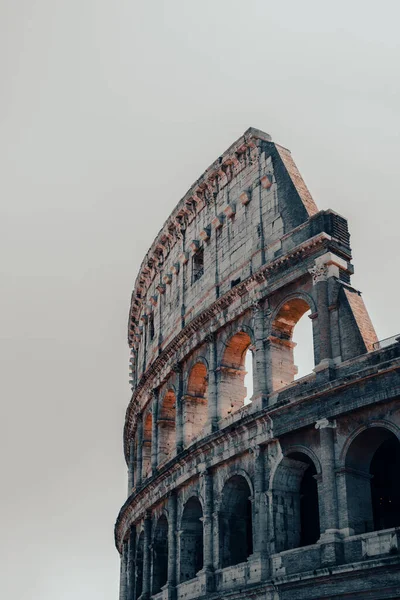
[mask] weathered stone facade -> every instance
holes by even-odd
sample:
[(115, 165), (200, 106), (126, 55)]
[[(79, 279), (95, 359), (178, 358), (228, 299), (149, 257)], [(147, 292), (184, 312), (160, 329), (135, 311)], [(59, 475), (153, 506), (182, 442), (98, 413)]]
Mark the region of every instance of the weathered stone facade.
[[(120, 600), (157, 599), (190, 600), (200, 598), (220, 599), (289, 600), (340, 598), (400, 598), (400, 403), (400, 337), (379, 343), (359, 292), (351, 286), (352, 265), (347, 220), (330, 210), (319, 212), (288, 151), (272, 141), (269, 135), (251, 128), (208, 169), (176, 207), (144, 259), (133, 292), (129, 320), (132, 396), (126, 415), (124, 443), (129, 479), (128, 499), (122, 507), (115, 526), (116, 545), (121, 555)], [(305, 312), (311, 311), (315, 367), (311, 374), (295, 381), (293, 329)], [(244, 357), (250, 348), (253, 358), (253, 397), (246, 403)]]

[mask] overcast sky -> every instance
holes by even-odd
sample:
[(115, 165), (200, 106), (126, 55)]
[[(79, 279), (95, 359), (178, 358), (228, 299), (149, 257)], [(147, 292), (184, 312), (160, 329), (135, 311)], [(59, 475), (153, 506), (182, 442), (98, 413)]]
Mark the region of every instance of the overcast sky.
[(357, 1), (181, 0), (142, 0), (0, 0), (0, 128), (1, 384), (0, 597), (9, 600), (110, 600), (117, 597), (119, 561), (113, 545), (113, 524), (126, 493), (126, 471), (122, 451), (123, 418), (130, 397), (126, 332), (130, 294), (140, 261), (171, 210), (205, 168), (250, 126), (262, 129), (290, 150), (320, 209), (331, 208), (349, 218), (355, 267), (354, 285), (361, 289), (380, 338), (400, 332), (398, 259), (400, 122), (399, 43), (400, 4), (396, 1)]

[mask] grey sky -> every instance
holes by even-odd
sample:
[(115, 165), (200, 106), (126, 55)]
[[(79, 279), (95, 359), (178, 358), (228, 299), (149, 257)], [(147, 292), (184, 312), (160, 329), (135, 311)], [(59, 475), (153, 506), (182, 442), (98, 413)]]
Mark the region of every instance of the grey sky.
[(400, 4), (394, 1), (319, 1), (217, 0), (121, 1), (99, 0), (1, 0), (0, 5), (0, 78), (1, 318), (1, 476), (0, 597), (9, 600), (109, 600), (117, 597), (119, 560), (113, 545), (113, 523), (126, 491), (126, 471), (122, 454), (122, 426), (129, 395), (126, 331), (130, 294), (139, 263), (170, 211), (205, 168), (251, 125), (264, 130), (290, 149), (319, 207), (333, 209), (349, 218), (356, 271), (353, 283), (361, 289), (380, 338), (400, 332), (398, 258), (400, 122), (399, 35)]

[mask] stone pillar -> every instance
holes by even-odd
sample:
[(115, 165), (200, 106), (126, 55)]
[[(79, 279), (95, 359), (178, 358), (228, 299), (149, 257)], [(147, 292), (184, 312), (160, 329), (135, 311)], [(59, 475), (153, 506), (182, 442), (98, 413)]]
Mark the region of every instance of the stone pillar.
[(183, 377), (182, 368), (180, 364), (176, 364), (173, 369), (177, 374), (178, 383), (176, 392), (176, 421), (175, 425), (176, 429), (176, 454), (180, 453), (183, 449), (184, 440), (183, 437)]
[(144, 522), (144, 536), (143, 559), (143, 579), (142, 594), (141, 598), (144, 600), (149, 598), (151, 594), (151, 514), (146, 512), (146, 516)]
[(156, 474), (158, 462), (158, 415), (159, 395), (159, 391), (154, 389), (153, 393), (152, 408), (152, 431), (151, 454), (151, 461), (152, 475)]
[(207, 408), (208, 412), (207, 419), (208, 431), (211, 432), (218, 430), (218, 383), (217, 360), (217, 351), (216, 334), (214, 333), (208, 335), (206, 339), (208, 343), (209, 353), (208, 393), (208, 403)]
[(137, 444), (136, 467), (136, 488), (140, 485), (142, 481), (143, 472), (142, 465), (142, 457), (143, 435), (143, 418), (141, 414), (138, 418), (137, 429), (136, 433), (137, 439)]
[(330, 252), (328, 252), (317, 258), (314, 265), (309, 271), (312, 276), (313, 282), (313, 294), (317, 309), (316, 315), (312, 315), (316, 318), (317, 335), (314, 335), (314, 349), (316, 365), (315, 370), (318, 379), (326, 380), (330, 378), (330, 370), (334, 365), (332, 358), (332, 342), (331, 321), (329, 291), (329, 278), (334, 277), (339, 278), (340, 269), (348, 270), (346, 261)]
[(127, 600), (134, 600), (135, 580), (135, 564), (136, 542), (136, 528), (132, 525), (129, 540), (128, 558), (127, 575)]
[(264, 459), (262, 446), (258, 445), (253, 449), (254, 461), (254, 489), (253, 512), (253, 552), (258, 554), (262, 552), (264, 548), (265, 533), (264, 524), (265, 519), (263, 498), (264, 486), (264, 468), (263, 459)]
[(212, 474), (208, 469), (201, 474), (203, 487), (204, 508), (203, 521), (203, 548), (204, 566), (203, 566), (206, 576), (206, 589), (207, 593), (211, 593), (214, 589), (215, 584), (214, 579), (214, 531), (213, 522), (214, 518), (213, 511), (213, 479)]
[(177, 499), (175, 491), (170, 494), (168, 501), (168, 512), (169, 516), (168, 523), (168, 578), (167, 582), (168, 586), (168, 598), (174, 598), (176, 594), (177, 574)]
[(120, 566), (120, 581), (119, 600), (128, 600), (127, 572), (128, 562), (128, 542), (124, 541), (121, 555)]
[(255, 343), (254, 359), (253, 390), (253, 402), (258, 404), (258, 408), (262, 408), (264, 405), (264, 399), (268, 395), (267, 374), (267, 355), (265, 347), (265, 334), (264, 313), (262, 305), (256, 302), (253, 306), (253, 324)]
[(319, 502), (322, 502), (322, 509), (323, 522), (321, 522), (321, 535), (319, 543), (323, 544), (322, 555), (322, 562), (324, 566), (335, 564), (340, 558), (342, 550), (340, 541), (341, 537), (338, 528), (338, 511), (335, 468), (335, 447), (334, 430), (336, 427), (336, 422), (325, 418), (316, 422), (315, 426), (320, 432), (320, 456), (322, 475), (322, 487), (322, 494), (319, 494)]
[(129, 454), (128, 473), (128, 494), (127, 492), (128, 498), (131, 494), (134, 486), (134, 474), (136, 457), (135, 456), (135, 447), (134, 438), (131, 438), (129, 446), (130, 450)]

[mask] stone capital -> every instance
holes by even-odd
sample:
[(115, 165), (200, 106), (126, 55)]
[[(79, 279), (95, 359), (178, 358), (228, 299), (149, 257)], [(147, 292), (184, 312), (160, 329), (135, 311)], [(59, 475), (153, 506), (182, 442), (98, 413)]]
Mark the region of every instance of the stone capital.
[(315, 426), (316, 429), (323, 429), (330, 428), (335, 429), (337, 425), (336, 424), (336, 420), (330, 421), (326, 418), (319, 419), (321, 420), (316, 421)]

